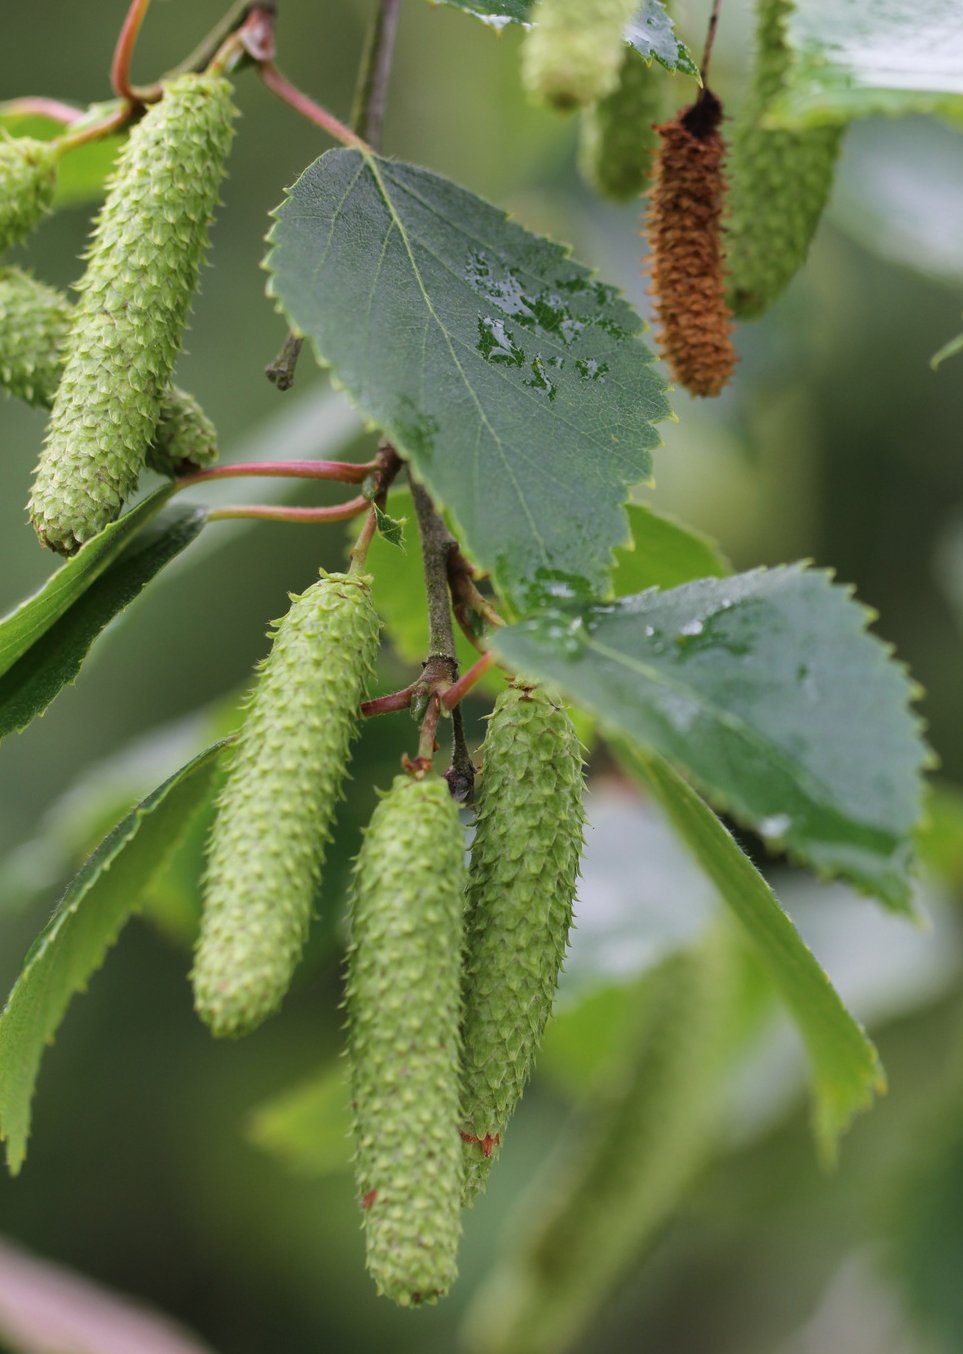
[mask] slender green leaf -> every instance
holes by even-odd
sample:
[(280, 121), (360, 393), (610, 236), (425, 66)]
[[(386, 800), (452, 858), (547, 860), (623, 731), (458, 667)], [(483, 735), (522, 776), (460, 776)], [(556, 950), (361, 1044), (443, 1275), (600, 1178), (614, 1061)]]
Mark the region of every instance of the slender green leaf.
[(177, 841), (208, 796), (220, 754), (230, 740), (224, 740), (206, 749), (149, 795), (119, 823), (86, 862), (67, 889), (54, 914), (25, 957), (23, 967), (0, 1018), (0, 1137), (6, 1141), (8, 1169), (16, 1175), (25, 1159), (30, 1123), (30, 1106), (43, 1049), (52, 1040), (73, 994), (85, 987), (154, 877), (163, 869)]
[(930, 359), (930, 365), (934, 371), (947, 359), (963, 352), (963, 332), (941, 347)]
[[(672, 21), (661, 0), (642, 0), (636, 15), (625, 31), (626, 41), (648, 59), (655, 59), (667, 69), (698, 77), (698, 68), (686, 47), (676, 35)], [(534, 6), (534, 0), (440, 0), (445, 4), (474, 15), (499, 31), (509, 24), (529, 24)]]
[(848, 1012), (828, 978), (766, 883), (718, 818), (662, 757), (621, 743), (620, 752), (625, 762), (651, 791), (732, 910), (764, 964), (773, 983), (793, 1015), (810, 1057), (814, 1091), (813, 1126), (819, 1152), (826, 1164), (835, 1160), (838, 1139), (856, 1113), (869, 1108), (876, 1093), (885, 1090), (885, 1077), (875, 1048), (862, 1028)]
[(614, 291), (570, 259), (565, 249), (521, 228), (492, 206), (430, 171), (348, 150), (332, 150), (308, 167), (278, 210), (268, 262), (271, 289), (294, 327), (311, 338), (320, 362), (330, 366), (364, 413), (382, 428), (451, 516), (460, 540), (492, 576), (505, 599), (521, 611), (557, 594), (587, 598), (605, 591), (614, 547), (628, 536), (623, 505), (627, 489), (650, 473), (650, 452), (659, 440), (653, 424), (670, 412), (651, 351), (637, 339), (642, 321)]
[(911, 833), (921, 813), (921, 770), (927, 754), (909, 704), (914, 689), (879, 641), (864, 631), (869, 614), (823, 572), (788, 566), (646, 593), (583, 609), (557, 609), (492, 635), (493, 646), (513, 669), (551, 680), (608, 726), (640, 746), (658, 750), (694, 776), (712, 799), (770, 841), (823, 872), (843, 876), (898, 910), (910, 910)]
[(196, 537), (206, 521), (206, 510), (188, 504), (169, 507), (148, 523), (53, 625), (0, 678), (0, 739), (27, 726), (33, 719), (42, 714), (63, 687), (74, 680), (94, 640), (115, 616), (134, 600), (155, 575)]
[(769, 111), (773, 124), (790, 127), (834, 122), (883, 114), (902, 116), (912, 113), (937, 113), (957, 121), (963, 120), (963, 28), (959, 0), (929, 0), (922, 6), (913, 0), (887, 0), (886, 4), (868, 5), (862, 0), (808, 0), (795, 8), (790, 21), (790, 41), (796, 54), (784, 90)]
[(352, 1152), (350, 1092), (344, 1064), (339, 1061), (313, 1078), (288, 1089), (259, 1106), (253, 1111), (247, 1127), (247, 1136), (255, 1145), (276, 1158), (289, 1169), (299, 1174), (322, 1175), (350, 1169)]
[(109, 525), (55, 572), (37, 593), (0, 621), (0, 677), (4, 674), (68, 611), (138, 533), (159, 511), (174, 491), (172, 486), (163, 486), (142, 501), (122, 517)]
[(617, 556), (618, 563), (611, 579), (615, 596), (626, 596), (653, 587), (668, 589), (705, 577), (724, 577), (731, 573), (731, 568), (714, 541), (645, 504), (630, 504), (627, 510), (632, 538), (632, 549), (619, 549)]
[(405, 553), (406, 549), (405, 542), (405, 519), (396, 519), (388, 515), (379, 508), (377, 504), (373, 504), (376, 518), (378, 533), (390, 544)]

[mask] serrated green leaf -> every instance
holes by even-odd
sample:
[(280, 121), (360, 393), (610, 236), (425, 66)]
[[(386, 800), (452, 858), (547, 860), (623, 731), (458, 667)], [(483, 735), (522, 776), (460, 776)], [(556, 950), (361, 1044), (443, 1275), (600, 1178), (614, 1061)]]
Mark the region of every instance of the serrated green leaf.
[(796, 54), (783, 91), (768, 114), (775, 126), (795, 127), (843, 121), (865, 116), (936, 113), (957, 121), (963, 120), (963, 48), (959, 0), (929, 0), (925, 7), (908, 0), (887, 0), (887, 4), (866, 6), (861, 0), (809, 0), (795, 8), (790, 21), (790, 42)]
[(62, 688), (74, 680), (93, 642), (110, 621), (132, 602), (155, 576), (198, 535), (208, 517), (205, 509), (189, 505), (169, 506), (138, 532), (74, 602), (0, 678), (0, 740), (10, 733), (24, 729), (32, 720), (43, 713)]
[(259, 1106), (252, 1112), (247, 1128), (247, 1136), (253, 1144), (277, 1159), (289, 1170), (306, 1175), (324, 1175), (350, 1169), (352, 1156), (352, 1124), (351, 1097), (345, 1064), (339, 1061), (316, 1076), (282, 1092)]
[[(626, 41), (648, 59), (655, 59), (668, 70), (681, 72), (698, 78), (698, 68), (685, 45), (676, 35), (672, 21), (661, 0), (642, 0), (636, 16), (626, 29)], [(496, 30), (500, 30), (510, 23), (529, 25), (535, 0), (439, 0), (445, 5), (460, 9), (477, 17)]]
[(513, 669), (555, 681), (562, 691), (639, 746), (657, 750), (690, 773), (717, 804), (820, 872), (843, 876), (897, 910), (910, 911), (911, 834), (921, 812), (921, 770), (927, 754), (909, 705), (913, 690), (903, 670), (889, 659), (884, 646), (864, 630), (868, 614), (822, 572), (789, 565), (647, 593), (580, 610), (556, 610), (494, 634), (491, 644)]
[[(123, 139), (120, 135), (107, 137), (88, 142), (66, 153), (60, 160), (53, 202), (54, 209), (95, 200), (103, 196), (104, 187)], [(64, 132), (63, 125), (51, 118), (18, 112), (15, 101), (6, 111), (0, 104), (0, 129), (15, 137), (28, 136), (40, 140), (50, 140)], [(74, 124), (71, 130), (78, 130), (91, 121), (103, 119), (120, 101), (97, 105), (88, 116)]]
[(653, 587), (668, 589), (702, 578), (727, 576), (732, 572), (729, 564), (714, 541), (645, 504), (632, 504), (627, 508), (632, 540), (632, 549), (620, 548), (617, 553), (617, 566), (611, 579), (615, 596), (625, 596)]
[(614, 548), (627, 538), (623, 504), (628, 487), (649, 474), (651, 450), (659, 440), (653, 424), (670, 412), (651, 351), (637, 339), (642, 321), (611, 287), (595, 279), (560, 247), (510, 222), (500, 210), (427, 170), (349, 150), (332, 150), (308, 167), (277, 212), (267, 264), (273, 292), (294, 328), (312, 339), (319, 361), (331, 368), (365, 414), (380, 426), (453, 520), (458, 535), (474, 558), (491, 571), (502, 596), (521, 611), (554, 594), (587, 598), (605, 590)]
[(207, 797), (220, 754), (231, 740), (224, 740), (206, 749), (149, 795), (119, 823), (86, 862), (67, 889), (54, 914), (25, 957), (24, 964), (0, 1018), (0, 1138), (6, 1141), (8, 1168), (15, 1175), (24, 1161), (30, 1126), (30, 1105), (44, 1046), (52, 1040), (73, 994), (85, 987), (153, 878), (163, 867), (189, 821)]
[(947, 359), (963, 351), (963, 332), (940, 348), (930, 359), (930, 367), (935, 370)]
[(692, 851), (743, 928), (795, 1020), (810, 1057), (814, 1093), (813, 1126), (820, 1157), (829, 1165), (835, 1160), (838, 1139), (856, 1114), (870, 1107), (876, 1094), (885, 1089), (885, 1078), (875, 1047), (859, 1024), (847, 1010), (829, 980), (767, 884), (714, 813), (661, 756), (620, 743), (620, 756), (659, 801), (674, 827)]
[(146, 524), (159, 512), (173, 492), (173, 486), (162, 486), (88, 542), (50, 577), (40, 590), (0, 621), (0, 676), (4, 675), (78, 600)]
[(405, 519), (398, 520), (388, 515), (379, 508), (377, 504), (373, 504), (378, 532), (388, 543), (406, 553), (405, 540)]

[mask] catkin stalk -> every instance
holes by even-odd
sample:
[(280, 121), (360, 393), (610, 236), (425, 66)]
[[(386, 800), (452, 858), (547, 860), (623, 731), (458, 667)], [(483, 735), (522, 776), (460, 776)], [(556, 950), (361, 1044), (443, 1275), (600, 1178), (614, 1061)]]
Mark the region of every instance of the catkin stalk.
[(724, 144), (718, 129), (722, 114), (721, 103), (705, 88), (695, 103), (670, 122), (657, 127), (661, 140), (646, 227), (650, 251), (650, 266), (660, 348), (676, 379), (693, 394), (704, 396), (718, 395), (732, 373), (736, 360), (730, 337), (731, 319), (725, 299), (721, 221), (725, 184), (722, 171)]
[(467, 895), (461, 1127), (465, 1158), (465, 1198), (469, 1201), (484, 1184), (507, 1125), (531, 1072), (543, 1029), (550, 1014), (571, 923), (584, 826), (582, 757), (578, 738), (568, 714), (541, 689), (512, 685), (499, 696), (486, 733)]
[[(13, 395), (37, 407), (51, 406), (63, 371), (63, 349), (70, 331), (72, 308), (67, 297), (16, 267), (0, 267), (0, 385)], [(148, 466), (159, 473), (173, 475), (192, 469), (204, 469), (218, 458), (216, 429), (192, 396), (172, 385), (161, 402), (159, 420), (146, 460)]]
[(765, 128), (763, 120), (769, 107), (783, 88), (791, 57), (787, 36), (787, 21), (794, 7), (790, 0), (759, 0), (757, 11), (756, 58), (751, 89), (733, 127), (727, 170), (730, 185), (725, 222), (729, 304), (736, 315), (749, 319), (761, 315), (786, 287), (803, 265), (831, 189), (844, 127), (820, 126), (796, 132)]
[(209, 848), (204, 909), (193, 974), (196, 1009), (216, 1035), (240, 1035), (252, 1030), (280, 1005), (303, 949), (336, 806), (346, 774), (350, 744), (356, 732), (359, 707), (376, 658), (379, 628), (367, 577), (322, 573), (321, 579), (292, 601), (291, 609), (277, 625), (270, 654), (261, 666), (218, 806)]
[(445, 1294), (456, 1277), (456, 1251), (460, 1232), (461, 1148), (457, 1130), (461, 954), (465, 868), (463, 838), (457, 809), (445, 781), (435, 776), (417, 781), (400, 775), (375, 810), (355, 867), (347, 990), (358, 1190), (363, 1210), (368, 1268), (379, 1292), (403, 1306), (434, 1301)]
[(59, 151), (55, 144), (36, 140), (28, 137), (10, 138), (0, 132), (0, 252), (19, 242), (30, 233), (50, 207), (55, 189)]
[(522, 56), (523, 83), (534, 98), (563, 110), (588, 105), (606, 96), (616, 88), (625, 50), (624, 29), (638, 9), (637, 0), (537, 0), (532, 12), (532, 26), (526, 36)]
[(584, 177), (600, 194), (617, 201), (627, 201), (641, 194), (646, 188), (651, 170), (653, 154), (658, 139), (653, 126), (662, 113), (663, 83), (657, 74), (634, 48), (626, 47), (617, 87), (611, 93), (583, 112), (579, 156), (579, 166)]
[(189, 74), (168, 81), (163, 97), (134, 128), (119, 156), (95, 232), (65, 352), (64, 372), (53, 403), (46, 443), (37, 471), (30, 503), (31, 518), (43, 543), (67, 555), (113, 520), (136, 485), (152, 441), (186, 323), (231, 138), (233, 112), (228, 81), (215, 74)]

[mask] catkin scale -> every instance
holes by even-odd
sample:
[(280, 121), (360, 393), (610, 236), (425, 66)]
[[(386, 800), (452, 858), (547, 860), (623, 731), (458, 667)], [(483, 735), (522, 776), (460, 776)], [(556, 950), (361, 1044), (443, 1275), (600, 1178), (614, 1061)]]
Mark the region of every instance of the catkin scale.
[(66, 348), (63, 374), (53, 403), (46, 442), (37, 470), (30, 502), (30, 516), (43, 543), (68, 555), (117, 516), (136, 484), (150, 447), (181, 341), (232, 134), (233, 111), (228, 81), (214, 74), (178, 76), (167, 83), (163, 97), (133, 129), (118, 159), (96, 228)]
[(693, 394), (704, 396), (718, 395), (732, 373), (736, 359), (731, 340), (731, 319), (725, 297), (721, 224), (725, 186), (722, 170), (725, 145), (718, 129), (722, 114), (721, 103), (705, 88), (696, 102), (670, 122), (657, 126), (661, 140), (650, 197), (646, 231), (650, 252), (650, 266), (660, 348), (676, 380)]
[(729, 303), (734, 313), (747, 319), (761, 315), (786, 287), (803, 264), (832, 187), (834, 172), (844, 128), (836, 126), (821, 126), (799, 131), (767, 129), (762, 123), (768, 107), (783, 88), (791, 57), (786, 28), (793, 5), (790, 0), (760, 0), (757, 9), (756, 58), (751, 89), (733, 127), (727, 170), (730, 185), (724, 227), (726, 243)]
[(24, 137), (0, 139), (0, 252), (17, 243), (28, 235), (51, 205), (55, 187), (59, 153), (55, 144)]
[(643, 58), (633, 47), (626, 48), (617, 88), (582, 114), (579, 163), (583, 175), (602, 195), (617, 201), (626, 201), (644, 192), (651, 170), (652, 158), (657, 139), (653, 125), (661, 115), (662, 83)]
[(460, 1233), (461, 1147), (457, 1130), (458, 1100), (460, 984), (465, 872), (463, 837), (458, 812), (445, 781), (436, 776), (417, 781), (400, 775), (374, 811), (356, 864), (352, 890), (347, 1000), (358, 1192), (363, 1208), (367, 1265), (379, 1292), (404, 1306), (437, 1300), (456, 1278), (456, 1251)]
[(477, 824), (472, 847), (467, 896), (464, 978), (463, 1058), (460, 1131), (464, 1142), (466, 1201), (480, 1189), (498, 1152), (504, 1130), (531, 1072), (542, 1031), (550, 1013), (571, 923), (584, 826), (582, 757), (578, 738), (568, 714), (540, 689), (511, 686), (501, 694), (491, 717), (483, 747), (483, 769), (477, 796)]
[(537, 0), (522, 52), (522, 72), (524, 84), (533, 97), (563, 110), (591, 104), (612, 92), (617, 86), (625, 48), (623, 31), (637, 10), (636, 0)]
[[(50, 407), (62, 374), (63, 348), (70, 330), (72, 310), (69, 300), (62, 293), (42, 283), (15, 266), (0, 268), (0, 385), (11, 394), (37, 407)], [(216, 461), (218, 453), (216, 430), (192, 396), (172, 385), (161, 402), (159, 419), (147, 457), (147, 465), (160, 473), (173, 475), (189, 468), (202, 469)]]
[(303, 949), (335, 810), (347, 768), (350, 744), (357, 728), (358, 710), (377, 655), (379, 626), (366, 577), (325, 573), (302, 595), (293, 597), (290, 610), (277, 625), (270, 653), (261, 666), (218, 805), (209, 846), (203, 914), (193, 973), (196, 1009), (217, 1036), (247, 1034), (279, 1006)]

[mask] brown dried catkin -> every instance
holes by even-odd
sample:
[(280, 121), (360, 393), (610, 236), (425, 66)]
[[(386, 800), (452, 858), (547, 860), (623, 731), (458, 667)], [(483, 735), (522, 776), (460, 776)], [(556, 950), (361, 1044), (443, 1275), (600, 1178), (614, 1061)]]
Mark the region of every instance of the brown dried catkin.
[(656, 127), (661, 139), (650, 196), (646, 230), (660, 349), (676, 380), (695, 395), (717, 396), (732, 373), (736, 357), (730, 338), (731, 314), (725, 300), (721, 222), (725, 183), (721, 167), (726, 147), (718, 129), (722, 114), (721, 102), (705, 88), (695, 102), (672, 121)]

